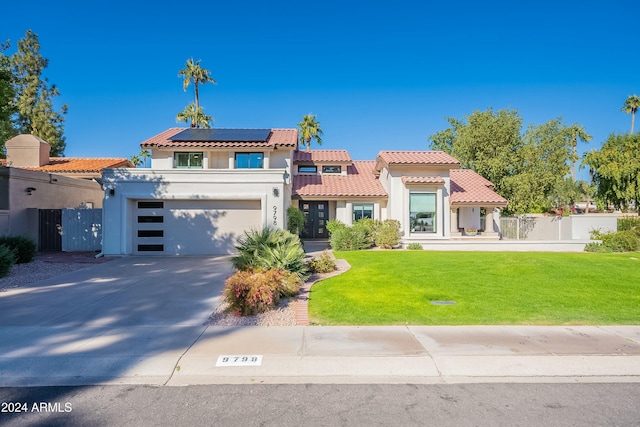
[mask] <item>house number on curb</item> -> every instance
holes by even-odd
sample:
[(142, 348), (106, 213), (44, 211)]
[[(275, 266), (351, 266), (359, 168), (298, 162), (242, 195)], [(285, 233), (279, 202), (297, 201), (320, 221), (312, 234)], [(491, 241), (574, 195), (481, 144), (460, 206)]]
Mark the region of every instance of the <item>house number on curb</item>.
[(216, 367), (233, 366), (261, 366), (262, 359), (263, 355), (220, 355), (217, 360)]
[(273, 225), (277, 226), (277, 206), (273, 206)]

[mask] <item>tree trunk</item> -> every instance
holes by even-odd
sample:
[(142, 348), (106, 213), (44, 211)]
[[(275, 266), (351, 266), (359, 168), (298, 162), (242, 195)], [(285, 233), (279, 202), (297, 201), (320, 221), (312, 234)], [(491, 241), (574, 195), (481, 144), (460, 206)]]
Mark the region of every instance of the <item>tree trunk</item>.
[(634, 129), (635, 115), (635, 111), (632, 111), (632, 117), (631, 128), (630, 135), (633, 135)]

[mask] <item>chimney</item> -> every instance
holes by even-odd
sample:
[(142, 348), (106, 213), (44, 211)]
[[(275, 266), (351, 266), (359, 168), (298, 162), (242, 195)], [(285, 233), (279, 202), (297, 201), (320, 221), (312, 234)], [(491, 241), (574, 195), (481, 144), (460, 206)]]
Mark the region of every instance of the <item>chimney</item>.
[(6, 162), (7, 166), (28, 168), (33, 167), (40, 167), (49, 164), (50, 145), (43, 140), (33, 135), (27, 134), (22, 134), (10, 139), (5, 143), (6, 153)]

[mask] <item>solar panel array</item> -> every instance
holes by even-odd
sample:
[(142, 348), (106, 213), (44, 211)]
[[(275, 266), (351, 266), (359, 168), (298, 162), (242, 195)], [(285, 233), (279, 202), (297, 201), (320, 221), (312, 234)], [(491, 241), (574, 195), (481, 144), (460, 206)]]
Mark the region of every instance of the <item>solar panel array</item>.
[(171, 141), (184, 142), (266, 142), (272, 129), (226, 129), (222, 128), (208, 129), (190, 128), (179, 133), (170, 138)]

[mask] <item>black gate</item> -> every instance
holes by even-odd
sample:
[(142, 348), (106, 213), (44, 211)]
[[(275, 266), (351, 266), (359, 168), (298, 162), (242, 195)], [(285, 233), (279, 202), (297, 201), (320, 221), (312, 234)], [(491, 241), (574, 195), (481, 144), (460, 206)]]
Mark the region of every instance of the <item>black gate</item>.
[(38, 209), (39, 238), (38, 245), (40, 251), (62, 251), (62, 237), (61, 233), (62, 225), (62, 209)]

